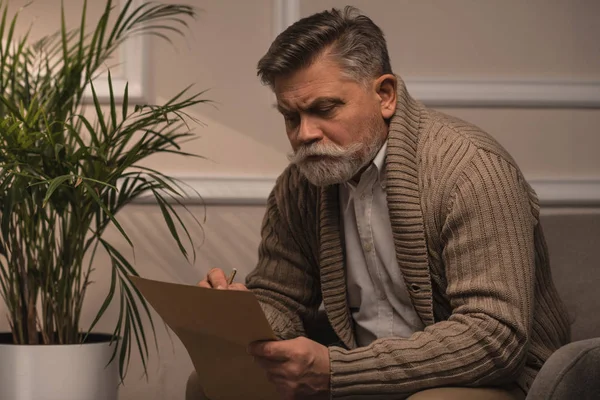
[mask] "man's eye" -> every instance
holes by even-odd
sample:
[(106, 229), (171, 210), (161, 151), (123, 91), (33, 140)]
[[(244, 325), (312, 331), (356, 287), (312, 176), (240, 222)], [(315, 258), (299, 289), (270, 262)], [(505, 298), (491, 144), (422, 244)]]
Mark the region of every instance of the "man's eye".
[(330, 114), (334, 111), (335, 107), (333, 106), (326, 106), (328, 107), (323, 107), (313, 110), (314, 113), (318, 115), (326, 116)]

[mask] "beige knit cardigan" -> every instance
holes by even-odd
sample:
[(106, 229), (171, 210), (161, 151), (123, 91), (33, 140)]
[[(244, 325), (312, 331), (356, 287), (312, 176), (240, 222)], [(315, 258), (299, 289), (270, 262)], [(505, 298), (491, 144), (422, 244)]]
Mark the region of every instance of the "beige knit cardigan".
[(337, 185), (321, 188), (309, 184), (294, 166), (288, 167), (279, 178), (269, 198), (262, 229), (258, 266), (247, 278), (247, 285), (257, 296), (275, 332), (283, 339), (304, 335), (303, 321), (313, 318), (322, 300), (331, 324), (340, 339), (339, 346), (330, 346), (331, 398), (372, 395), (379, 399), (397, 399), (423, 389), (439, 386), (486, 386), (516, 383), (526, 392), (543, 363), (551, 353), (570, 339), (567, 314), (552, 283), (547, 249), (540, 224), (538, 199), (510, 155), (494, 140), (475, 126), (427, 108), (410, 97), (400, 80), (396, 113), (390, 124), (386, 159), (387, 197), (397, 260), (414, 306), (426, 328), (407, 338), (394, 337), (378, 339), (366, 347), (357, 348), (350, 312), (347, 305), (343, 233), (341, 226)]

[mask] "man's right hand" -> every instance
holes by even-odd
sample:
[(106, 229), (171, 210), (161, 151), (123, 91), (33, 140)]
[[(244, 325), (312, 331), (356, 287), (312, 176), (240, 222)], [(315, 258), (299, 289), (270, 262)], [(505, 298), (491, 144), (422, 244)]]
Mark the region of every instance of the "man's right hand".
[(219, 268), (212, 268), (208, 273), (205, 279), (204, 279), (198, 283), (198, 286), (206, 288), (213, 288), (223, 290), (231, 290), (248, 291), (245, 285), (241, 283), (233, 283), (228, 285), (226, 276), (223, 270)]

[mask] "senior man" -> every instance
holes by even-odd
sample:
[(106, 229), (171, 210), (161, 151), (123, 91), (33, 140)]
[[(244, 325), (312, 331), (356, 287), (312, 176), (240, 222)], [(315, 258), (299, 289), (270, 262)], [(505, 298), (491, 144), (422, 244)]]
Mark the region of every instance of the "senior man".
[[(423, 106), (409, 95), (403, 82), (392, 70), (383, 33), (370, 19), (351, 7), (318, 13), (295, 23), (278, 36), (258, 65), (258, 77), (274, 91), (292, 149), (290, 166), (282, 173), (268, 199), (263, 225), (258, 264), (243, 284), (228, 285), (222, 270), (213, 268), (200, 286), (254, 291), (272, 327), (281, 340), (251, 344), (249, 350), (284, 399), (320, 398), (433, 399), (523, 399), (541, 366), (551, 353), (569, 341), (569, 326), (563, 306), (552, 283), (547, 249), (540, 224), (538, 199), (512, 158), (495, 140), (475, 126)], [(315, 316), (322, 302), (339, 342), (326, 346), (306, 337), (305, 326)], [(188, 396), (196, 390), (192, 376)]]

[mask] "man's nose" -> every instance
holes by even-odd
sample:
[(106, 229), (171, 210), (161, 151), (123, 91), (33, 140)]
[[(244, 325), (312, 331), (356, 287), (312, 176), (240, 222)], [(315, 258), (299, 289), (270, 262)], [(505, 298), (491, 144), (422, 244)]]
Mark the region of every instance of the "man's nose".
[(297, 139), (301, 144), (305, 145), (320, 141), (323, 137), (323, 133), (316, 123), (310, 118), (303, 117), (300, 121), (300, 125), (298, 129), (298, 135)]

